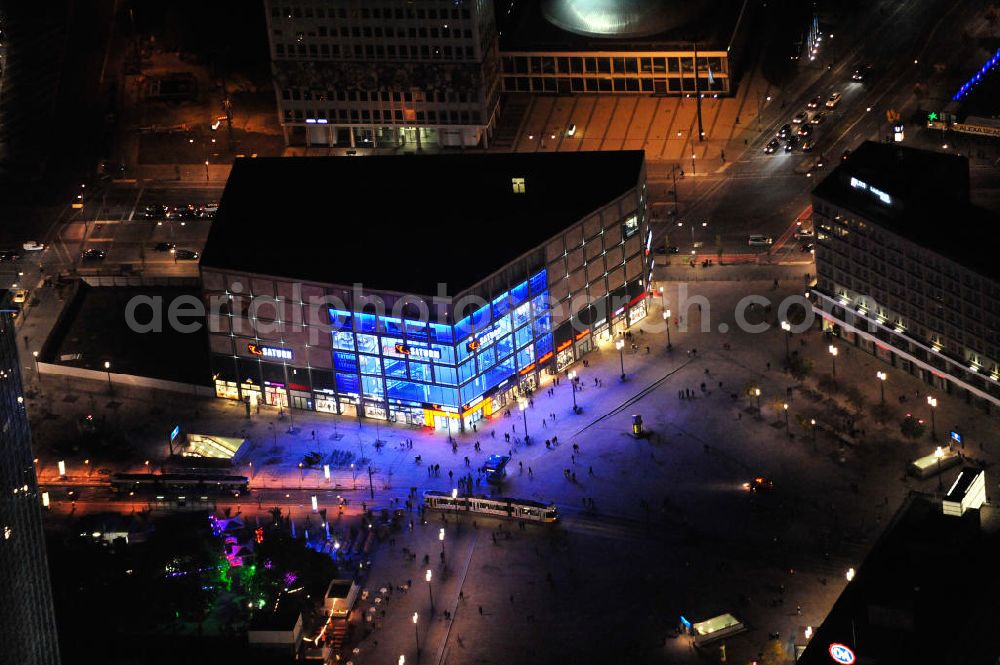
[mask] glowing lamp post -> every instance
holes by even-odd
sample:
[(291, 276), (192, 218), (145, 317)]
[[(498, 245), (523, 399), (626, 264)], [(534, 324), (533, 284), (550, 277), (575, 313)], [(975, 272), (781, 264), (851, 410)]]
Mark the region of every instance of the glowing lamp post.
[(441, 544), (441, 550), (443, 556), (445, 552), (444, 544), (445, 536), (445, 530), (443, 527), (439, 529), (439, 533), (438, 538)]
[(104, 361), (104, 367), (106, 371), (107, 375), (108, 383), (108, 391), (110, 395), (113, 391), (112, 382), (110, 370), (111, 365), (109, 361)]
[(834, 381), (836, 381), (836, 358), (839, 352), (838, 348), (831, 344), (828, 348), (832, 361), (832, 376)]
[(571, 389), (573, 400), (573, 410), (575, 414), (578, 410), (576, 396), (577, 384), (576, 386), (577, 374), (575, 371), (570, 371), (567, 376), (570, 382)]
[(518, 402), (521, 413), (522, 412), (525, 437), (525, 443), (528, 443), (528, 437), (529, 439), (526, 412), (528, 407), (528, 403), (527, 399), (521, 398)]
[(850, 582), (855, 578), (856, 572), (854, 568), (852, 567), (847, 570), (845, 576), (847, 581)]
[(425, 575), (425, 579), (428, 585), (428, 589), (430, 601), (431, 611), (432, 615), (435, 610), (432, 592), (431, 586), (432, 576), (432, 571), (429, 569), (427, 569)]
[(663, 313), (663, 319), (665, 320), (667, 329), (667, 341), (668, 339), (667, 349), (670, 350), (672, 349), (672, 345), (670, 337), (670, 327), (671, 309), (665, 309)]
[(789, 403), (783, 403), (783, 407), (785, 419), (786, 431), (790, 439), (792, 435), (790, 430), (789, 419)]
[(412, 616), (412, 622), (414, 626), (415, 636), (415, 642), (417, 653), (417, 657), (419, 662), (420, 652), (419, 637), (417, 625), (418, 623), (418, 613), (414, 612)]
[(935, 412), (938, 403), (936, 398), (929, 396), (927, 398), (927, 403), (931, 408), (932, 432), (932, 440), (937, 441), (936, 428)]
[(815, 450), (816, 438), (816, 421), (813, 417), (810, 421), (810, 424), (812, 432), (812, 441), (814, 445)]
[(876, 376), (880, 383), (880, 388), (881, 404), (884, 405), (885, 403), (885, 398), (884, 385), (887, 378), (887, 374), (881, 371), (877, 371)]
[(789, 345), (790, 343), (791, 325), (788, 321), (781, 321), (781, 329), (786, 333), (785, 337), (786, 355), (786, 364), (790, 359), (790, 350)]
[(761, 392), (760, 387), (754, 389), (754, 395), (756, 396), (757, 406), (757, 415), (760, 416), (761, 412), (760, 400)]
[(625, 379), (625, 375), (623, 353), (623, 349), (625, 344), (624, 340), (620, 339), (615, 342), (615, 348), (619, 351), (620, 357), (621, 373), (620, 378), (623, 382)]

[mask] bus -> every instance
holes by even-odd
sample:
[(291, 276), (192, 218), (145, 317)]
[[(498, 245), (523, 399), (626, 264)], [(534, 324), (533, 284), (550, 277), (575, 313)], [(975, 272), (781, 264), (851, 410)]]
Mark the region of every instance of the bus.
[(132, 492), (136, 494), (152, 494), (173, 498), (188, 496), (236, 496), (250, 492), (248, 477), (218, 474), (206, 474), (170, 473), (164, 474), (142, 473), (115, 473), (110, 478), (111, 489), (116, 493), (121, 494)]
[(438, 491), (425, 491), (423, 496), (425, 509), (452, 512), (466, 512), (503, 518), (546, 523), (554, 523), (558, 521), (558, 511), (555, 505), (529, 500), (501, 497), (495, 498), (458, 496), (454, 497), (449, 493)]

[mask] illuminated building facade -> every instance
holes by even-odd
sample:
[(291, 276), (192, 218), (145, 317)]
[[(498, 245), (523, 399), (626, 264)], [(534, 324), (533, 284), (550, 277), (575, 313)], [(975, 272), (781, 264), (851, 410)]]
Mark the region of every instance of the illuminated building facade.
[(287, 144), (362, 148), (393, 148), (406, 145), (487, 146), (496, 120), (500, 94), (496, 25), (492, 0), (301, 0), (265, 0), (277, 108)]
[[(619, 152), (441, 155), (421, 157), (317, 158), (236, 161), (201, 263), (204, 294), (209, 310), (217, 309), (209, 334), (213, 377), (218, 397), (443, 428), (468, 428), (537, 386), (541, 372), (556, 373), (645, 316), (650, 269), (644, 158), (642, 151)], [(264, 182), (281, 184), (281, 203), (270, 204), (258, 198)], [(267, 236), (270, 252), (261, 256), (252, 239)], [(328, 183), (337, 183), (336, 205), (329, 205)], [(308, 242), (284, 246), (288, 237), (309, 237)]]
[(919, 377), (938, 390), (960, 394), (988, 409), (1000, 405), (1000, 282), (992, 245), (982, 241), (1000, 222), (1000, 216), (970, 203), (968, 160), (963, 157), (867, 141), (813, 190), (813, 213), (816, 235), (817, 284), (812, 290), (813, 306), (824, 328), (889, 363)]
[(740, 55), (750, 32), (755, 1), (749, 0), (721, 0), (717, 2), (645, 0), (544, 0), (527, 3), (502, 0), (500, 57), (504, 92), (552, 94), (639, 94), (673, 96), (700, 94), (718, 96), (734, 93)]
[(41, 499), (37, 485), (31, 445), (31, 434), (25, 409), (14, 325), (7, 292), (0, 291), (0, 563), (0, 661), (29, 665), (55, 665), (60, 661), (45, 545), (41, 520)]

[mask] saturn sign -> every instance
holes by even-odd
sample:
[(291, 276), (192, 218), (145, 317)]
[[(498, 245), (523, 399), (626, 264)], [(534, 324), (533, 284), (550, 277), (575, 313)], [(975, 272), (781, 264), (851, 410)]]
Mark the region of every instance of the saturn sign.
[(850, 648), (843, 644), (837, 643), (832, 643), (829, 647), (829, 654), (834, 661), (842, 665), (852, 665), (857, 661), (854, 653)]

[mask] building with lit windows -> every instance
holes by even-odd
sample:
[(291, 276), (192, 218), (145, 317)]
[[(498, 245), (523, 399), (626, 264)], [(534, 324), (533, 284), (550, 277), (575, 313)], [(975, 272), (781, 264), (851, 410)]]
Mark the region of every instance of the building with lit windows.
[(536, 2), (501, 0), (498, 4), (501, 32), (500, 54), (504, 92), (551, 94), (640, 94), (680, 96), (698, 93), (718, 96), (734, 93), (739, 65), (757, 3), (753, 0), (720, 0), (713, 2), (690, 0), (540, 0)]
[(353, 148), (396, 148), (404, 146), (488, 146), (497, 117), (500, 91), (496, 25), (492, 0), (266, 0), (265, 5), (278, 112), (287, 144), (302, 145), (343, 146)]
[(16, 309), (10, 304), (7, 292), (0, 290), (0, 559), (0, 661), (30, 665), (55, 665), (59, 663), (59, 652), (41, 514), (42, 502), (36, 479), (31, 433), (25, 408), (18, 353), (16, 346), (17, 333), (12, 316)]
[(988, 409), (1000, 405), (1000, 275), (990, 238), (1000, 223), (1000, 215), (975, 205), (970, 199), (969, 164), (965, 157), (867, 141), (834, 170), (813, 192), (813, 216), (817, 235), (816, 260), (817, 283), (811, 294), (824, 328), (942, 391), (960, 394)]
[(608, 342), (646, 315), (650, 270), (644, 154), (640, 151), (605, 152), (310, 158), (236, 160), (201, 261), (203, 292), (208, 309), (212, 376), (218, 397), (245, 401), (249, 408), (261, 403), (444, 428), (467, 428), (537, 387), (541, 372), (559, 372), (603, 342)]

